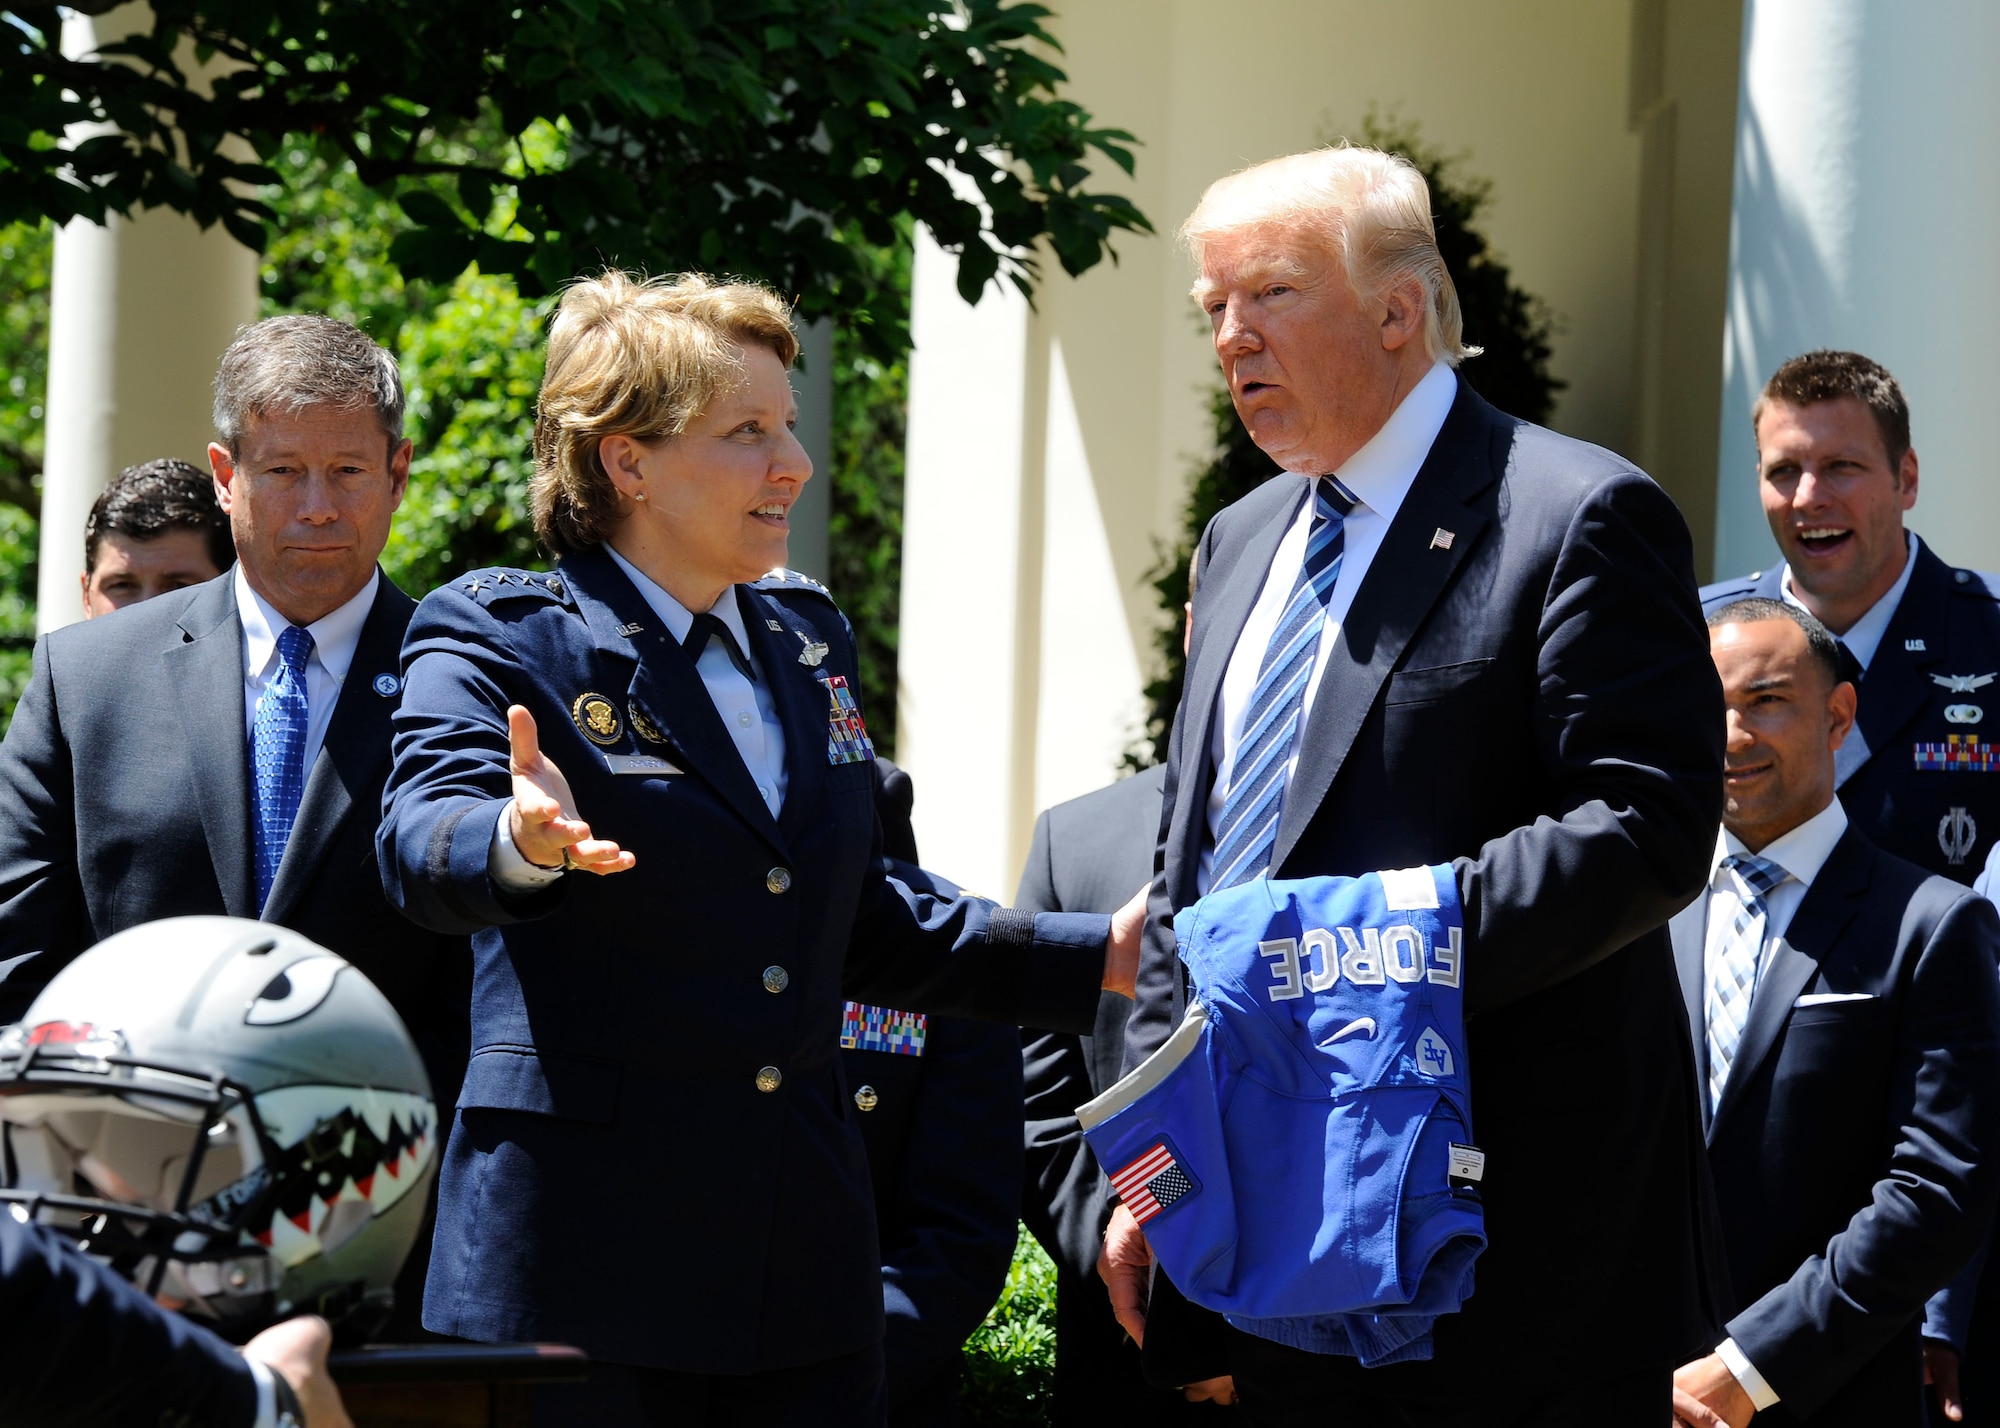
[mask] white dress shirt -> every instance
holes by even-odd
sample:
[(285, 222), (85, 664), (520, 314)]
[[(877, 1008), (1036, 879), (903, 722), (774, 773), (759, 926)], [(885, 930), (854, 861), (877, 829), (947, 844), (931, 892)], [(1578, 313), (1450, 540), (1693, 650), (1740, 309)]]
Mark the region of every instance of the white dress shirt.
[[(1378, 432), (1334, 474), (1359, 501), (1345, 519), (1342, 567), (1330, 594), (1321, 639), (1304, 694), (1297, 728), (1304, 734), (1321, 680), (1345, 617), (1370, 566), (1449, 413), (1458, 389), (1454, 370), (1440, 360), (1405, 397)], [(1214, 772), (1207, 808), (1207, 831), (1197, 875), (1197, 892), (1206, 894), (1212, 877), (1215, 841), (1244, 724), (1269, 639), (1291, 597), (1305, 554), (1317, 502), (1307, 498), (1278, 547), (1259, 596), (1233, 648), (1221, 688), (1208, 750)], [(1282, 777), (1287, 790), (1297, 769), (1299, 741), (1296, 737)]]
[[(788, 785), (783, 728), (769, 684), (748, 637), (735, 585), (724, 590), (709, 612), (721, 620), (758, 676), (755, 682), (745, 677), (716, 638), (708, 640), (697, 662), (697, 672), (759, 792), (774, 817), (780, 812)], [(505, 890), (528, 892), (561, 876), (562, 871), (529, 863), (512, 842), (509, 809), (502, 807), (487, 858), (489, 876)], [(608, 544), (602, 548), (622, 570), (677, 643), (685, 642), (695, 615)], [(588, 822), (587, 809), (578, 812)]]
[[(1899, 578), (1885, 594), (1844, 633), (1835, 635), (1853, 655), (1864, 672), (1868, 669), (1890, 622), (1898, 608), (1913, 574), (1917, 556), (1917, 542), (1914, 534), (1906, 532), (1906, 559)], [(1802, 610), (1808, 608), (1794, 591), (1791, 569), (1787, 563), (1781, 575), (1780, 588), (1784, 601)]]
[[(1786, 870), (1787, 878), (1765, 894), (1766, 920), (1760, 977), (1776, 939), (1784, 934), (1812, 884), (1848, 825), (1847, 817), (1837, 796), (1821, 811), (1756, 852)], [(1720, 868), (1725, 857), (1750, 851), (1726, 828), (1719, 833), (1710, 873), (1704, 942), (1705, 987), (1712, 982), (1739, 909), (1743, 907), (1734, 879)], [(1779, 1401), (1779, 1397), (1730, 1337), (1715, 1350), (1761, 1412)]]
[[(306, 629), (313, 639), (306, 670), (309, 723), (303, 763), (309, 774), (321, 748), (334, 709), (351, 666), (381, 578), (377, 570), (360, 593)], [(244, 689), (246, 733), (253, 735), (258, 702), (275, 680), (282, 661), (278, 651), (278, 638), (290, 623), (249, 585), (239, 562), (232, 579), (244, 638)]]

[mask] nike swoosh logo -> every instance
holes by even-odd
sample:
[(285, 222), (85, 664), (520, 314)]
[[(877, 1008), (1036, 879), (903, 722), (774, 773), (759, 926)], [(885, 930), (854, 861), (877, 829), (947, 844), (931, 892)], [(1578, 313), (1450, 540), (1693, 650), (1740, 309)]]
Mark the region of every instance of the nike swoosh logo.
[(1363, 1034), (1369, 1039), (1373, 1038), (1377, 1028), (1373, 1017), (1361, 1017), (1352, 1021), (1322, 1040), (1318, 1045), (1325, 1047), (1352, 1035)]

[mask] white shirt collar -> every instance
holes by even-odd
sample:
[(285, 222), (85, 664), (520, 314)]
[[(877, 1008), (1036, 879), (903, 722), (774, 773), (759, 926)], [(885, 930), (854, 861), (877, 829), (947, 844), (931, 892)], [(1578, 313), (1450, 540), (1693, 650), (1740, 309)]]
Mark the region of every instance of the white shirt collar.
[[(343, 682), (357, 651), (362, 630), (375, 598), (381, 577), (379, 566), (359, 593), (327, 615), (306, 627), (313, 640), (313, 655), (336, 683)], [(239, 561), (234, 570), (233, 581), (238, 611), (245, 638), (245, 669), (247, 678), (259, 679), (276, 656), (278, 634), (291, 623), (250, 586)]]
[[(602, 547), (632, 582), (642, 597), (665, 624), (677, 643), (685, 642), (693, 623), (693, 614), (673, 596), (607, 543)], [(732, 585), (723, 591), (710, 611), (721, 620), (746, 656), (750, 656), (751, 648), (736, 592), (738, 587)]]
[[(1757, 855), (1776, 863), (1801, 884), (1810, 887), (1848, 826), (1848, 819), (1837, 795), (1827, 807), (1760, 849)], [(1733, 854), (1744, 854), (1750, 850), (1734, 835), (1724, 829), (1719, 832), (1717, 846), (1711, 865), (1711, 887), (1723, 858)]]
[(1343, 486), (1386, 522), (1392, 522), (1446, 420), (1457, 394), (1457, 379), (1451, 366), (1436, 360), (1426, 374), (1401, 401), (1381, 428), (1334, 473)]
[[(1917, 558), (1917, 541), (1914, 533), (1906, 532), (1907, 552), (1905, 563), (1897, 581), (1847, 632), (1836, 636), (1854, 656), (1864, 671), (1868, 668), (1890, 621), (1899, 606), (1914, 571)], [(1792, 589), (1792, 573), (1787, 563), (1781, 579), (1781, 591), (1786, 601), (1802, 609), (1807, 608)]]

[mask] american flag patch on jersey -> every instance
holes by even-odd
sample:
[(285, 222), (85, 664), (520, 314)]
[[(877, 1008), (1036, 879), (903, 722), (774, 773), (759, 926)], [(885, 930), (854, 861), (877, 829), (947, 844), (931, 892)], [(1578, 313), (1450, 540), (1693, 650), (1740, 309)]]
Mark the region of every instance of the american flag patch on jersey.
[(1123, 1204), (1131, 1211), (1138, 1223), (1143, 1224), (1198, 1188), (1162, 1139), (1120, 1169), (1108, 1175)]

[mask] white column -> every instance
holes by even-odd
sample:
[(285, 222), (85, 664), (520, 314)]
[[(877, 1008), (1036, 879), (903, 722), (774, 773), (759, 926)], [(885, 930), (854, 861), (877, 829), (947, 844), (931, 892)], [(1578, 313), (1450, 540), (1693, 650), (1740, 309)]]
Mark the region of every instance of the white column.
[[(239, 327), (257, 319), (258, 257), (217, 227), (203, 232), (190, 220), (166, 210), (149, 210), (101, 228), (78, 219), (57, 231), (51, 279), (50, 352), (37, 611), (38, 628), (45, 631), (79, 619), (83, 524), (91, 503), (119, 468), (158, 457), (178, 457), (206, 470), (213, 377), (218, 358)], [(65, 23), (64, 50), (77, 55), (136, 28), (146, 15), (145, 7), (133, 4), (96, 19), (72, 14)]]
[(1719, 577), (1763, 567), (1778, 557), (1757, 501), (1750, 407), (1767, 376), (1786, 358), (1822, 346), (1861, 351), (1894, 372), (1911, 403), (1913, 442), (1921, 461), (1920, 501), (1908, 521), (1948, 562), (2000, 568), (2000, 482), (1994, 478), (1990, 414), (1994, 405), (1992, 335), (2000, 326), (2000, 272), (1991, 261), (1992, 236), (2000, 230), (2000, 173), (1991, 160), (2000, 132), (2000, 90), (1990, 79), (2000, 60), (2000, 8), (1980, 0), (1746, 0), (1725, 342), (1715, 570)]
[(1039, 394), (1031, 336), (1034, 316), (1014, 289), (990, 290), (978, 306), (966, 305), (955, 290), (956, 264), (919, 228), (914, 265), (899, 658), (898, 761), (910, 771), (916, 788), (915, 829), (924, 864), (984, 894), (1010, 900), (1032, 822), (1037, 610), (1040, 585)]

